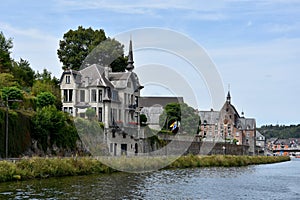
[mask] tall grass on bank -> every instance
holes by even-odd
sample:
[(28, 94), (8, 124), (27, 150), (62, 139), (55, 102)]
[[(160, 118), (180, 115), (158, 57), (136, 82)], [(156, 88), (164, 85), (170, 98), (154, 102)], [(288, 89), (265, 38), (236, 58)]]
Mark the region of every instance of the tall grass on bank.
[(174, 162), (165, 168), (168, 168), (166, 169), (173, 168), (178, 168), (199, 167), (236, 167), (252, 165), (259, 164), (267, 164), (279, 162), (289, 161), (290, 159), (289, 157), (283, 156), (243, 156), (225, 155), (227, 156), (219, 155), (206, 156), (192, 155), (187, 155), (189, 156), (184, 156), (179, 158)]
[[(91, 157), (57, 158), (49, 158), (33, 157), (35, 158), (23, 159), (15, 162), (5, 161), (0, 161), (0, 182), (16, 180), (24, 180), (36, 178), (42, 178), (66, 176), (86, 175), (96, 173), (110, 173), (118, 171), (103, 164), (100, 160)], [(164, 168), (164, 169), (197, 167), (236, 167), (257, 164), (265, 164), (287, 161), (291, 158), (280, 156), (271, 157), (261, 156), (231, 156), (215, 155), (209, 156), (187, 155), (179, 158)], [(118, 170), (131, 171), (147, 171), (157, 169), (163, 165), (168, 159), (173, 160), (169, 157), (114, 157), (112, 158), (107, 158), (110, 162), (110, 166), (119, 166)]]

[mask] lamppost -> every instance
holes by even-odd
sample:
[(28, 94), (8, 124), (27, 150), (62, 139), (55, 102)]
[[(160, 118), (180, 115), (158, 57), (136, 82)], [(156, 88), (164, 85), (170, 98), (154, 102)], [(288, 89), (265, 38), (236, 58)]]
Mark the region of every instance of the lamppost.
[(7, 160), (8, 156), (8, 123), (9, 125), (8, 120), (8, 115), (9, 107), (8, 102), (22, 102), (22, 100), (11, 99), (11, 100), (8, 99), (8, 95), (6, 98), (6, 128), (5, 141), (5, 145), (6, 143), (5, 148), (6, 146), (5, 151), (5, 156)]

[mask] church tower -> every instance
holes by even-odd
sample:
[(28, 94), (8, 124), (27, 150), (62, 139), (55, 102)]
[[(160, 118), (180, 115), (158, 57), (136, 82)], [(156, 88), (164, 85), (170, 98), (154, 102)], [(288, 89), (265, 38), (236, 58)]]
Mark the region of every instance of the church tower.
[(227, 101), (230, 105), (231, 101), (230, 90), (229, 92), (228, 90), (227, 99)]
[(133, 62), (134, 64), (133, 57), (132, 45), (132, 41), (130, 38), (129, 51), (127, 64), (128, 63), (127, 67), (126, 65), (126, 70), (130, 72), (134, 69), (134, 67)]

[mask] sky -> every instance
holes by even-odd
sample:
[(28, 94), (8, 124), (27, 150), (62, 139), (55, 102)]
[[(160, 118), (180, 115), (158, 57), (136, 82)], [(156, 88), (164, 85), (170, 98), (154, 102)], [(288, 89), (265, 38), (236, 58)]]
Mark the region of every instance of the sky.
[[(155, 0), (120, 0), (116, 1), (108, 0), (88, 0), (84, 1), (70, 0), (51, 0), (47, 1), (29, 0), (11, 0), (0, 3), (0, 30), (4, 33), (5, 37), (13, 39), (12, 57), (16, 60), (22, 58), (28, 60), (34, 70), (42, 71), (45, 67), (57, 77), (62, 74), (61, 65), (56, 54), (59, 42), (67, 31), (71, 29), (75, 30), (80, 25), (86, 28), (104, 29), (107, 36), (113, 37), (130, 30), (152, 27), (175, 31), (189, 38), (203, 48), (220, 75), (222, 81), (224, 101), (229, 87), (233, 104), (239, 112), (243, 111), (246, 117), (256, 118), (258, 127), (265, 124), (300, 124), (299, 116), (300, 110), (299, 102), (300, 94), (300, 1), (296, 0), (222, 0), (218, 1), (190, 0), (167, 0), (163, 1)], [(187, 79), (192, 80), (188, 84), (196, 94), (197, 108), (201, 110), (208, 110), (212, 107), (211, 102), (211, 97), (204, 79), (195, 76), (189, 64), (185, 61), (179, 60), (174, 64), (177, 59), (166, 53), (159, 53), (146, 49), (134, 52), (135, 66), (138, 74), (140, 68), (155, 63), (159, 66), (174, 66), (179, 74), (186, 74)], [(150, 86), (141, 94), (146, 95), (162, 95), (164, 90), (160, 88), (145, 82), (145, 77), (141, 76), (140, 81), (144, 84)], [(180, 89), (180, 82), (177, 78), (172, 85), (177, 85)], [(134, 35), (132, 35), (133, 45), (135, 45)], [(189, 97), (184, 97), (186, 102), (189, 102)], [(165, 86), (166, 93), (171, 93)], [(126, 52), (128, 44), (124, 43)], [(182, 95), (180, 92), (174, 95)]]

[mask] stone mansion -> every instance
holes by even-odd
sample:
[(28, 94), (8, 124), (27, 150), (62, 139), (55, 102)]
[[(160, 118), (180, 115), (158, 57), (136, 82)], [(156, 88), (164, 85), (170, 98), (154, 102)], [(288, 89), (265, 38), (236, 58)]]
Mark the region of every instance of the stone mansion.
[[(88, 107), (95, 111), (97, 120), (104, 123), (104, 142), (109, 153), (114, 156), (124, 155), (136, 155), (145, 151), (144, 148), (144, 141), (138, 131), (139, 113), (138, 100), (140, 95), (140, 91), (143, 87), (140, 83), (137, 74), (133, 72), (134, 66), (132, 47), (132, 41), (130, 40), (128, 60), (128, 64), (126, 67), (126, 72), (112, 72), (110, 66), (102, 66), (97, 64), (93, 64), (85, 68), (78, 71), (70, 69), (66, 69), (63, 73), (60, 80), (60, 86), (62, 99), (63, 111), (69, 113), (75, 117), (86, 117), (86, 111)], [(116, 133), (112, 130), (117, 130)]]

